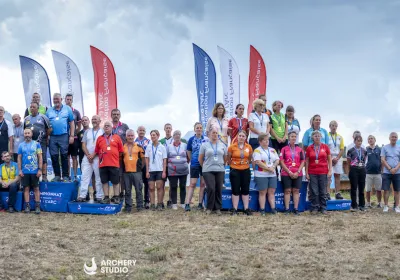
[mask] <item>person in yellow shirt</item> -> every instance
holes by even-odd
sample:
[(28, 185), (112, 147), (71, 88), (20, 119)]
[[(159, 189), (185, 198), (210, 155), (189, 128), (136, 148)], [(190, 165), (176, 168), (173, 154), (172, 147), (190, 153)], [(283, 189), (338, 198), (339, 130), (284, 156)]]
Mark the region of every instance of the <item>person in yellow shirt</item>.
[[(343, 137), (339, 134), (337, 132), (338, 123), (334, 120), (329, 123), (330, 132), (328, 134), (329, 139), (327, 143), (330, 149), (332, 158), (332, 166), (333, 166), (332, 170), (334, 175), (335, 181), (335, 198), (338, 199), (343, 199), (343, 198), (340, 192), (340, 177), (343, 172), (343, 161), (342, 156), (344, 152), (344, 141)], [(330, 200), (330, 187), (332, 178), (328, 178), (327, 193), (327, 199)]]
[[(1, 191), (9, 191), (8, 210), (9, 213), (13, 213), (15, 210), (15, 206), (18, 188), (19, 188), (19, 182), (20, 178), (18, 174), (19, 174), (18, 164), (12, 161), (10, 153), (4, 150), (1, 155), (2, 159), (4, 163), (0, 165), (0, 187)], [(0, 211), (4, 211), (2, 206), (0, 201)]]

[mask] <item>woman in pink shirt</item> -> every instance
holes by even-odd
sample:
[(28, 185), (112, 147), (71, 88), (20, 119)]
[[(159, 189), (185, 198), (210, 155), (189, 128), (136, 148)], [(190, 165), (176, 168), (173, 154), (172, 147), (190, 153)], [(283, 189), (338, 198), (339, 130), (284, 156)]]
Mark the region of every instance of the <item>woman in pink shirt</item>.
[(285, 213), (288, 214), (289, 210), (290, 196), (292, 192), (293, 197), (294, 207), (294, 214), (297, 215), (299, 214), (298, 210), (299, 200), (300, 195), (299, 192), (301, 187), (302, 181), (302, 170), (305, 164), (305, 157), (304, 153), (302, 149), (296, 145), (297, 134), (294, 130), (288, 133), (289, 144), (282, 148), (280, 158), (281, 170), (281, 180), (284, 190), (284, 195)]

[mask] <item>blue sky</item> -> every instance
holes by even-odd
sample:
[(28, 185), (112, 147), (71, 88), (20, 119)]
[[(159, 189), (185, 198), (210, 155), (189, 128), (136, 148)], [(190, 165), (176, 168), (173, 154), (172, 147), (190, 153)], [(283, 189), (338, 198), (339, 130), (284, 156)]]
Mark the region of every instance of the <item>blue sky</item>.
[[(182, 0), (124, 1), (90, 1), (0, 0), (0, 72), (3, 94), (14, 98), (0, 101), (10, 112), (23, 112), (25, 104), (20, 73), (18, 55), (26, 55), (38, 60), (50, 74), (52, 92), (59, 91), (51, 55), (51, 48), (65, 53), (77, 63), (82, 75), (86, 115), (95, 114), (94, 106), (93, 77), (89, 45), (93, 45), (104, 51), (112, 60), (116, 69), (119, 100), (124, 122), (135, 128), (143, 123), (149, 130), (154, 128), (161, 129), (166, 121), (172, 122), (174, 128), (187, 132), (198, 118), (192, 47), (192, 41), (200, 46), (210, 55), (219, 71), (217, 44), (232, 54), (239, 66), (241, 77), (241, 99), (246, 105), (249, 56), (249, 45), (253, 44), (263, 56), (267, 67), (267, 93), (269, 105), (277, 99), (294, 106), (304, 132), (311, 116), (317, 113), (322, 115), (323, 127), (328, 128), (329, 120), (339, 121), (339, 130), (348, 145), (353, 130), (359, 129), (365, 137), (373, 133), (381, 144), (387, 141), (389, 133), (398, 130), (397, 120), (400, 116), (400, 41), (400, 18), (400, 1), (189, 1)], [(222, 100), (222, 91), (219, 74), (217, 73), (217, 99)]]

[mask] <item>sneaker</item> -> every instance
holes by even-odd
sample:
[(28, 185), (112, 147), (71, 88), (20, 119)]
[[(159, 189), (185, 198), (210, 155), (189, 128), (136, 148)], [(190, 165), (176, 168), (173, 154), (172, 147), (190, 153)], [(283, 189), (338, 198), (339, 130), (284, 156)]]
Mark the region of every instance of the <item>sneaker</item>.
[(112, 204), (119, 204), (120, 202), (120, 197), (118, 196), (113, 196), (110, 201)]
[(172, 201), (167, 201), (167, 208), (171, 209), (172, 207)]
[(200, 202), (197, 207), (197, 210), (204, 210), (204, 208), (202, 204)]
[(9, 206), (8, 211), (10, 213), (14, 213), (15, 211), (13, 206)]
[(99, 202), (102, 204), (110, 204), (110, 198), (107, 196), (106, 196)]
[(388, 212), (389, 211), (389, 207), (386, 205), (384, 205), (383, 210), (383, 212)]
[(262, 216), (266, 216), (265, 209), (260, 209), (260, 215)]
[(326, 195), (326, 200), (329, 201), (331, 200), (330, 194), (328, 192)]
[(48, 181), (48, 180), (46, 175), (42, 175), (42, 182), (43, 182), (47, 183)]
[(321, 210), (320, 209), (320, 214), (325, 215), (329, 214), (328, 213), (325, 209)]
[(359, 207), (359, 210), (363, 212), (367, 211), (366, 210), (366, 208), (364, 207)]
[(277, 210), (274, 208), (275, 209), (271, 209), (271, 214), (273, 215), (277, 214)]
[(155, 212), (156, 208), (155, 204), (151, 204), (151, 206), (150, 207), (153, 212), (154, 210)]
[(237, 216), (238, 215), (238, 211), (235, 209), (234, 208), (231, 214), (233, 216)]
[(285, 209), (283, 213), (286, 215), (289, 215), (290, 214), (290, 210), (289, 209)]
[(86, 198), (82, 198), (80, 197), (75, 201), (80, 202), (86, 202), (87, 201)]
[(63, 177), (62, 182), (67, 183), (71, 182), (71, 178), (67, 176), (65, 177)]
[(78, 182), (79, 181), (77, 176), (74, 176), (73, 182)]
[(298, 209), (294, 209), (293, 214), (296, 215), (300, 215), (300, 211), (299, 213)]
[(30, 206), (29, 202), (25, 204), (24, 214), (25, 213), (30, 213)]
[(53, 182), (61, 182), (61, 177), (60, 176), (56, 176), (50, 181)]
[(149, 209), (150, 208), (150, 204), (151, 203), (147, 202), (145, 204), (145, 209)]
[(350, 211), (353, 212), (358, 212), (358, 210), (360, 209), (356, 208), (351, 207)]
[(207, 209), (205, 213), (207, 215), (209, 215), (213, 212), (211, 210)]
[(252, 215), (252, 213), (250, 209), (245, 209), (244, 212), (245, 215), (250, 216)]
[(185, 209), (185, 204), (180, 204), (180, 207), (183, 209)]
[(219, 216), (223, 215), (222, 214), (220, 210), (216, 210), (215, 213)]
[(165, 206), (163, 202), (161, 204), (161, 209), (165, 209)]
[(338, 192), (337, 194), (336, 192), (335, 198), (338, 200), (343, 200), (344, 199), (340, 192)]
[(372, 208), (372, 207), (371, 203), (367, 202), (366, 203), (365, 208)]
[(163, 204), (164, 203), (158, 203), (156, 208), (157, 210), (162, 211), (164, 209)]
[(310, 213), (311, 215), (315, 215), (319, 212), (316, 210), (311, 210)]
[(400, 213), (400, 208), (398, 207), (396, 207), (395, 210), (396, 213)]
[(174, 210), (178, 210), (177, 204), (172, 204), (172, 209)]
[(185, 207), (185, 211), (191, 211), (190, 204), (186, 204)]
[(35, 214), (40, 214), (41, 210), (40, 209), (40, 203), (35, 203)]
[(382, 207), (381, 203), (378, 203), (376, 207), (377, 208), (382, 208)]

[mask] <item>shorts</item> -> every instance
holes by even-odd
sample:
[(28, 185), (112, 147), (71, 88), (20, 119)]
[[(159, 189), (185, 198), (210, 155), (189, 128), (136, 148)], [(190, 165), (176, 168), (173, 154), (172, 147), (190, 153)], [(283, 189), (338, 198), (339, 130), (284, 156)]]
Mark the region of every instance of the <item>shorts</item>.
[(270, 147), (274, 148), (277, 152), (281, 150), (286, 146), (288, 145), (288, 141), (286, 140), (285, 142), (281, 143), (280, 143), (275, 139), (270, 139)]
[(254, 182), (255, 180), (257, 190), (261, 191), (265, 190), (269, 188), (273, 188), (276, 189), (277, 187), (277, 176), (272, 176), (274, 177), (254, 177)]
[(156, 181), (163, 180), (162, 175), (163, 172), (161, 171), (152, 171), (154, 172), (149, 172), (150, 174), (150, 178), (148, 180), (149, 182), (154, 181)]
[(341, 159), (335, 164), (337, 165), (332, 166), (332, 173), (335, 174), (343, 174), (343, 160)]
[(302, 176), (297, 177), (299, 178), (293, 179), (289, 176), (281, 176), (281, 180), (283, 188), (283, 189), (287, 189), (291, 188), (300, 189), (302, 184)]
[(79, 146), (79, 140), (76, 138), (74, 138), (74, 142), (68, 146), (68, 155), (70, 155), (74, 157), (78, 156), (79, 148), (80, 144)]
[(229, 175), (231, 186), (232, 191), (232, 195), (238, 196), (241, 195), (249, 195), (249, 189), (251, 178), (251, 173), (250, 168), (244, 170), (240, 170), (231, 168), (230, 171)]
[(386, 173), (382, 174), (382, 190), (386, 191), (390, 190), (390, 185), (393, 184), (393, 190), (397, 192), (400, 191), (400, 174), (389, 174)]
[(40, 143), (40, 144), (42, 151), (42, 162), (43, 164), (47, 164), (47, 143)]
[(190, 166), (190, 178), (196, 178), (196, 179), (203, 175), (202, 171), (202, 167), (200, 166)]
[(373, 187), (374, 187), (376, 191), (381, 191), (382, 187), (382, 175), (380, 174), (366, 174), (366, 192), (371, 192)]
[(29, 187), (38, 188), (39, 186), (39, 178), (35, 175), (37, 174), (24, 174), (24, 175), (21, 179), (21, 183), (23, 187)]
[[(162, 179), (165, 183), (168, 179), (168, 167), (166, 170), (166, 177), (164, 178), (163, 179), (161, 175), (161, 181)], [(162, 175), (162, 172), (161, 173)]]
[(108, 183), (110, 180), (112, 184), (119, 184), (120, 180), (119, 172), (120, 168), (116, 167), (106, 166), (107, 167), (103, 167), (99, 168), (100, 174), (101, 183), (104, 184)]
[(249, 140), (249, 144), (252, 148), (253, 151), (260, 146), (259, 143), (258, 138), (250, 138)]

